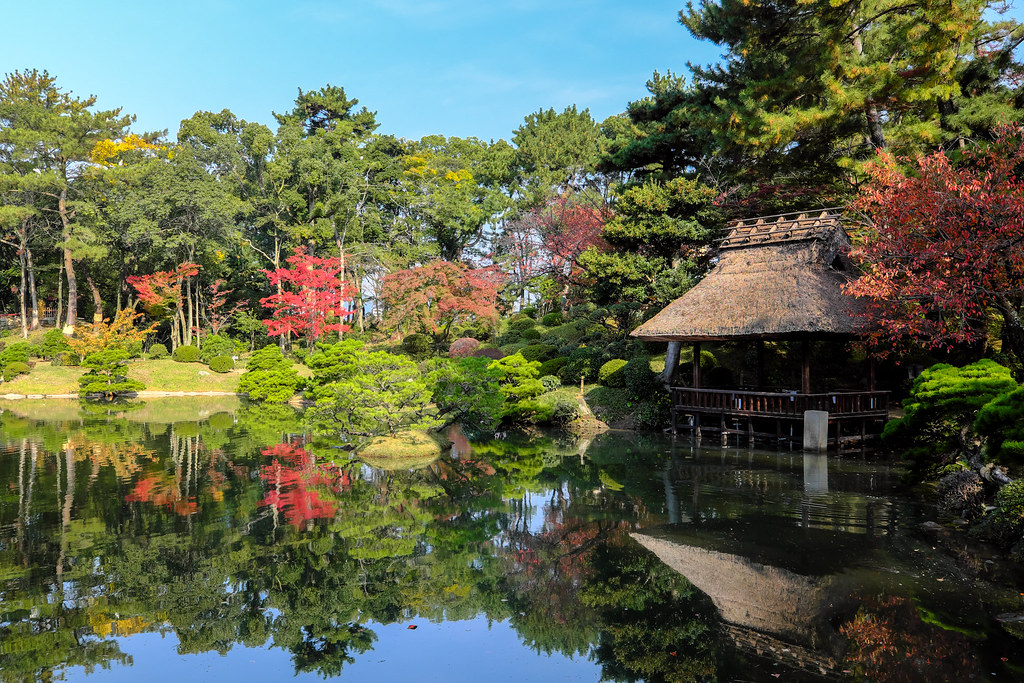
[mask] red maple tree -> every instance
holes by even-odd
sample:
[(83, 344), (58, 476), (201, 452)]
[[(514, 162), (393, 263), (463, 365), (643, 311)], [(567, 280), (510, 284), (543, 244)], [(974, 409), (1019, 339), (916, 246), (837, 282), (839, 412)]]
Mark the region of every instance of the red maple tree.
[(307, 254), (304, 247), (298, 247), (294, 254), (286, 259), (291, 267), (264, 271), (273, 286), (281, 285), (281, 292), (262, 298), (259, 303), (272, 310), (272, 319), (264, 321), (270, 335), (305, 335), (310, 348), (321, 335), (331, 332), (344, 332), (349, 330), (349, 326), (343, 322), (344, 317), (352, 312), (350, 307), (355, 291), (343, 278), (343, 264), (340, 258), (322, 258)]
[(234, 290), (220, 288), (224, 285), (224, 279), (218, 279), (207, 288), (211, 298), (207, 307), (208, 311), (208, 317), (211, 327), (212, 334), (217, 335), (228, 323), (233, 315), (244, 307), (244, 302), (240, 301), (229, 307), (227, 303), (228, 295), (232, 294)]
[(496, 266), (472, 269), (462, 262), (437, 261), (426, 265), (392, 273), (384, 278), (381, 295), (387, 309), (382, 322), (383, 329), (395, 330), (402, 327), (409, 331), (430, 333), (438, 343), (449, 338), (454, 326), (480, 321), (493, 325), (498, 321), (497, 294), (506, 277)]
[(541, 245), (546, 258), (546, 272), (562, 285), (570, 283), (578, 270), (578, 259), (583, 252), (592, 247), (603, 251), (610, 247), (603, 238), (603, 228), (613, 214), (606, 204), (595, 205), (586, 203), (573, 196), (563, 196), (544, 209), (540, 226)]
[(916, 172), (905, 172), (896, 158), (886, 153), (867, 169), (871, 180), (862, 190), (855, 206), (868, 217), (864, 244), (853, 250), (851, 256), (862, 265), (864, 275), (846, 287), (849, 293), (868, 298), (868, 314), (877, 327), (868, 338), (880, 356), (911, 340), (931, 348), (947, 348), (954, 344), (979, 342), (988, 332), (992, 308), (1001, 315), (1004, 343), (1019, 358), (1024, 359), (1024, 328), (1021, 323), (1021, 296), (1024, 291), (1024, 184), (1017, 174), (1024, 161), (1024, 135), (1019, 127), (1000, 128), (994, 141), (958, 152), (958, 160), (942, 152), (916, 159)]
[(186, 262), (179, 265), (174, 269), (167, 271), (158, 271), (148, 275), (134, 276), (129, 276), (125, 279), (137, 292), (150, 314), (158, 317), (173, 316), (183, 300), (182, 285), (185, 280), (198, 274), (201, 267), (196, 263)]

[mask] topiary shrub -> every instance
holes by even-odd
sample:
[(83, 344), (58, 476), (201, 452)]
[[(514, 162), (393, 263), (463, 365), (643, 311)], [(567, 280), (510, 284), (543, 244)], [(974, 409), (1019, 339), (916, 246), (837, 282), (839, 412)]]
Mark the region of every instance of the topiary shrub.
[(509, 323), (509, 330), (521, 333), (526, 330), (534, 328), (536, 324), (534, 320), (530, 318), (519, 318), (521, 319), (514, 320)]
[(538, 311), (536, 307), (531, 306), (521, 309), (520, 313), (526, 316), (531, 319), (536, 319)]
[(558, 375), (564, 384), (577, 384), (581, 381), (590, 382), (597, 380), (603, 354), (599, 348), (583, 346), (576, 349), (571, 352), (565, 365), (558, 371)]
[(540, 331), (535, 328), (531, 328), (524, 330), (520, 334), (522, 340), (532, 341), (539, 340), (542, 336)]
[(556, 375), (544, 375), (539, 378), (546, 392), (552, 391), (562, 386), (561, 380)]
[(412, 357), (422, 357), (430, 354), (431, 340), (427, 335), (414, 333), (406, 336), (402, 341), (401, 346), (403, 352)]
[(252, 354), (247, 363), (246, 371), (242, 376), (239, 383), (239, 392), (247, 394), (250, 400), (280, 403), (286, 402), (295, 394), (302, 382), (301, 378), (294, 369), (292, 361), (284, 357), (277, 345), (271, 344)]
[(477, 348), (472, 354), (473, 357), (482, 357), (497, 360), (504, 358), (505, 354), (500, 349), (494, 348)]
[(192, 345), (183, 345), (177, 347), (172, 354), (172, 359), (177, 362), (200, 362), (200, 349)]
[(557, 352), (557, 348), (553, 346), (545, 344), (536, 344), (527, 346), (520, 351), (524, 358), (530, 361), (534, 361), (543, 362), (554, 357)]
[(26, 342), (16, 342), (5, 346), (0, 353), (0, 368), (5, 367), (11, 363), (18, 362), (27, 364), (32, 352), (32, 346)]
[(559, 370), (565, 365), (569, 358), (563, 356), (550, 359), (542, 362), (539, 370), (542, 376), (549, 375), (557, 375)]
[(651, 368), (650, 357), (642, 356), (630, 359), (622, 370), (624, 386), (632, 397), (636, 399), (644, 399), (657, 393), (661, 388), (658, 377)]
[(203, 339), (200, 352), (200, 358), (203, 363), (209, 364), (214, 357), (221, 356), (232, 356), (234, 353), (234, 343), (228, 337), (215, 334), (210, 334)]
[(980, 409), (998, 396), (1017, 389), (1018, 385), (1007, 368), (986, 359), (961, 368), (945, 364), (937, 364), (927, 369), (915, 380), (909, 397), (903, 401), (904, 417), (886, 423), (882, 437), (890, 446), (902, 449), (906, 458), (911, 461), (914, 474), (919, 475), (932, 472), (945, 463), (970, 450), (969, 440), (975, 438), (971, 428)]
[(45, 333), (38, 345), (37, 350), (39, 356), (46, 359), (53, 359), (58, 353), (70, 351), (70, 347), (64, 334), (58, 329), (52, 329)]
[(94, 394), (102, 394), (110, 397), (139, 391), (145, 388), (144, 384), (137, 380), (128, 378), (123, 372), (125, 364), (129, 356), (127, 351), (123, 349), (109, 348), (88, 355), (81, 363), (90, 370), (79, 378), (79, 393), (82, 397)]
[(22, 374), (26, 374), (31, 370), (27, 362), (15, 361), (6, 365), (3, 369), (3, 378), (5, 381), (9, 381)]
[(219, 373), (227, 373), (234, 369), (234, 362), (231, 356), (223, 355), (219, 355), (210, 359), (209, 366), (211, 371)]
[(466, 337), (454, 340), (449, 349), (449, 356), (452, 358), (461, 358), (471, 356), (475, 350), (479, 348), (481, 344), (479, 340), (469, 337)]
[(607, 362), (601, 366), (598, 375), (599, 382), (603, 385), (609, 387), (620, 388), (625, 386), (625, 377), (623, 371), (627, 364), (627, 361), (622, 359), (614, 359)]
[(542, 319), (542, 324), (547, 327), (553, 327), (561, 325), (563, 322), (563, 318), (561, 312), (553, 312), (545, 315)]
[(149, 354), (149, 358), (154, 359), (159, 359), (166, 358), (169, 354), (167, 347), (161, 343), (155, 343), (150, 347)]
[(979, 435), (987, 437), (986, 452), (988, 457), (1003, 463), (1024, 464), (1024, 386), (1012, 391), (997, 397), (983, 406), (978, 413), (974, 426)]

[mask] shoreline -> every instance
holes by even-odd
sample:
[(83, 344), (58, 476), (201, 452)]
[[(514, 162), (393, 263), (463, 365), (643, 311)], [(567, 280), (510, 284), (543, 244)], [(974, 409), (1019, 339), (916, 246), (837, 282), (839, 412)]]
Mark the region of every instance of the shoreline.
[[(135, 398), (181, 397), (188, 396), (205, 396), (216, 397), (229, 396), (246, 397), (244, 393), (220, 391), (141, 391), (130, 397)], [(53, 394), (0, 394), (0, 399), (11, 400), (34, 399), (77, 399), (82, 397), (78, 393)]]

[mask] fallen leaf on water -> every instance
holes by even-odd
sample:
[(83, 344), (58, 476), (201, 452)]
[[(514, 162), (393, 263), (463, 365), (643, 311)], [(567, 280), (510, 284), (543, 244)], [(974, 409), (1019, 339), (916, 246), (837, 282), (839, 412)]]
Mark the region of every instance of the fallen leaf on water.
[(417, 629), (417, 625), (413, 624), (411, 624), (406, 627), (410, 630), (414, 630)]

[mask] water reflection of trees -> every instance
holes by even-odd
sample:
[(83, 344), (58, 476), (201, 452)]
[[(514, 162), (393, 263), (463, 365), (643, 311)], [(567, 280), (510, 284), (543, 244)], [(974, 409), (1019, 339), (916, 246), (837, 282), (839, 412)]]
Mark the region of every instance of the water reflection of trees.
[(115, 639), (140, 632), (174, 633), (180, 653), (226, 652), (236, 645), (277, 647), (289, 652), (296, 670), (335, 676), (377, 640), (372, 626), (413, 619), (456, 620), (481, 616), (510, 622), (526, 645), (540, 652), (594, 657), (615, 680), (706, 680), (715, 676), (711, 610), (682, 577), (668, 571), (627, 537), (643, 507), (622, 486), (646, 486), (616, 457), (585, 461), (572, 446), (539, 439), (530, 444), (501, 441), (413, 472), (375, 470), (357, 462), (336, 464), (324, 456), (332, 450), (306, 445), (291, 410), (242, 410), (232, 418), (222, 413), (198, 422), (144, 423), (110, 407), (84, 412), (80, 419), (51, 424), (0, 414), (0, 482), (0, 680), (46, 678), (69, 666), (97, 667), (131, 663)]

